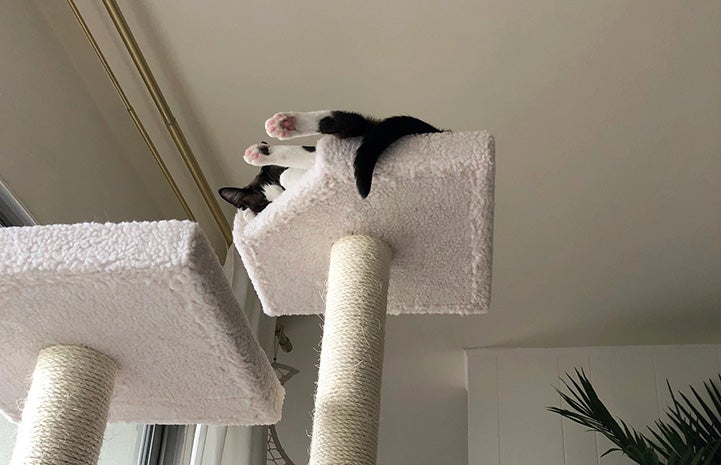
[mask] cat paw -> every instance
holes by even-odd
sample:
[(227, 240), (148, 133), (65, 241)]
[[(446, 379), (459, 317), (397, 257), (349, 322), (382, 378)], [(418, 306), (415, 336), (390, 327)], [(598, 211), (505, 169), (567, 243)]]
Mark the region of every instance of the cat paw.
[(266, 133), (270, 136), (281, 140), (293, 138), (297, 136), (296, 117), (289, 113), (277, 113), (265, 122)]
[(270, 148), (268, 144), (262, 141), (261, 143), (253, 145), (246, 149), (243, 157), (245, 161), (249, 164), (256, 166), (262, 166), (262, 160), (270, 154)]

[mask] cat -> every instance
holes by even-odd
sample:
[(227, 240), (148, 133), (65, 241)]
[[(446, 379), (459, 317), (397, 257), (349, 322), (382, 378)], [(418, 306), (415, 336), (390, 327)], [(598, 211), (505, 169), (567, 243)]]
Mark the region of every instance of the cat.
[[(364, 116), (358, 113), (342, 111), (315, 111), (313, 112), (291, 112), (277, 113), (265, 122), (265, 129), (269, 136), (282, 140), (311, 135), (328, 134), (341, 138), (361, 137), (362, 141), (356, 152), (354, 163), (354, 171), (357, 190), (362, 198), (366, 198), (370, 192), (374, 168), (382, 153), (393, 143), (404, 136), (414, 134), (437, 133), (442, 131), (423, 121), (409, 116), (395, 116), (380, 120)], [(265, 141), (250, 147), (245, 151), (244, 160), (251, 165), (261, 166), (261, 171), (250, 184), (242, 188), (226, 187), (220, 189), (219, 193), (222, 198), (236, 207), (256, 214), (261, 212), (287, 188), (296, 182), (306, 171), (312, 167), (315, 159), (315, 146), (271, 146)]]

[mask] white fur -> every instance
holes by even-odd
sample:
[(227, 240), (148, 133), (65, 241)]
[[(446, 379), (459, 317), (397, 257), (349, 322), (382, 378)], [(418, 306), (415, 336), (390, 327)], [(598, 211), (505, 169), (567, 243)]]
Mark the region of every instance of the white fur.
[(280, 183), (283, 188), (288, 189), (298, 183), (303, 176), (308, 170), (304, 169), (293, 168), (289, 168), (283, 172), (280, 177)]
[[(283, 189), (287, 189), (298, 183), (303, 176), (315, 164), (315, 153), (307, 151), (300, 146), (268, 146), (269, 155), (265, 155), (260, 152), (260, 146), (265, 144), (255, 144), (245, 151), (244, 160), (251, 165), (258, 166), (276, 165), (289, 168), (281, 174), (279, 181), (282, 187), (271, 185), (264, 186), (263, 193), (270, 202), (274, 201), (283, 193)], [(333, 114), (328, 110), (309, 112), (288, 112), (278, 113), (266, 121), (265, 126), (268, 135), (283, 140), (304, 136), (319, 134), (318, 129), (320, 120)], [(282, 121), (292, 119), (295, 130), (291, 131), (278, 129)], [(248, 220), (255, 215), (248, 214), (244, 216)]]
[(246, 210), (242, 210), (242, 215), (243, 219), (247, 222), (253, 219), (257, 215), (253, 211), (249, 209), (244, 209)]
[(276, 165), (290, 168), (309, 169), (313, 166), (315, 159), (315, 153), (307, 151), (300, 146), (268, 146), (269, 151), (268, 155), (260, 154), (258, 147), (262, 144), (257, 144), (248, 148), (244, 157), (247, 163), (256, 166)]
[[(270, 136), (282, 140), (311, 135), (319, 134), (318, 125), (321, 119), (331, 115), (332, 112), (328, 110), (305, 112), (285, 112), (276, 114), (265, 122), (266, 133)], [(283, 134), (281, 133), (285, 131), (274, 130), (272, 126), (279, 124), (280, 121), (291, 118), (293, 119), (296, 130)]]
[(268, 201), (273, 201), (277, 199), (283, 192), (283, 187), (273, 184), (263, 185), (263, 193)]
[(269, 201), (274, 201), (283, 193), (283, 189), (287, 189), (296, 184), (309, 169), (312, 168), (315, 161), (315, 152), (309, 152), (300, 146), (268, 146), (269, 155), (265, 155), (260, 152), (260, 146), (265, 144), (255, 144), (247, 149), (244, 156), (245, 161), (251, 165), (258, 166), (275, 165), (289, 168), (281, 174), (279, 181), (282, 187), (275, 185), (265, 185), (262, 192)]

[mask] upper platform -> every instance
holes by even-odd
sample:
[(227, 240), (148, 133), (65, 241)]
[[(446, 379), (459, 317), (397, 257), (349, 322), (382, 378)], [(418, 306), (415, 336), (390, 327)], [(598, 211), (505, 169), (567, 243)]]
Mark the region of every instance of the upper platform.
[(348, 234), (364, 234), (384, 240), (393, 250), (387, 311), (392, 314), (417, 313), (484, 314), (489, 308), (491, 283), (494, 174), (494, 139), (486, 131), (472, 132), (428, 134), (405, 137), (394, 144), (384, 153), (375, 170), (373, 186), (367, 199), (362, 199), (356, 190), (352, 166), (359, 139), (322, 138), (317, 146), (315, 166), (300, 181), (247, 223), (242, 214), (235, 215), (234, 239), (267, 315), (323, 314), (330, 249), (334, 241)]

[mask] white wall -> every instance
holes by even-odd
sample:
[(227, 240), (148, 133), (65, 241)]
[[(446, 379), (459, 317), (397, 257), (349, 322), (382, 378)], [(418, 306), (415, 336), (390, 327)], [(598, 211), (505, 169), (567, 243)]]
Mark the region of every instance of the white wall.
[[(603, 452), (610, 446), (602, 437), (597, 448), (594, 435), (545, 411), (545, 406), (558, 405), (559, 399), (554, 390), (560, 375), (576, 367), (584, 367), (609, 407), (634, 425), (641, 426), (656, 418), (666, 402), (665, 378), (679, 390), (707, 379), (721, 370), (721, 345), (619, 346), (611, 347), (547, 349), (469, 349), (465, 354), (461, 349), (400, 342), (411, 337), (406, 331), (408, 317), (388, 317), (382, 398), (378, 464), (413, 463), (417, 465), (522, 465), (526, 463), (539, 465), (597, 465), (597, 449)], [(283, 319), (295, 349), (290, 354), (280, 353), (277, 360), (302, 370), (287, 385), (283, 416), (277, 430), (282, 443), (291, 458), (297, 463), (307, 463), (322, 323), (318, 316)], [(605, 457), (604, 465), (628, 464), (621, 459)], [(523, 454), (532, 449), (534, 461), (525, 462)], [(415, 335), (422, 342), (428, 334), (420, 332)], [(499, 424), (499, 404), (503, 413), (503, 422)], [(529, 448), (519, 446), (522, 440)]]
[[(600, 455), (612, 446), (603, 436), (587, 432), (584, 428), (547, 411), (546, 406), (560, 406), (560, 399), (553, 386), (560, 386), (559, 377), (578, 368), (583, 368), (603, 401), (612, 413), (641, 431), (662, 415), (669, 401), (666, 380), (677, 390), (688, 392), (688, 386), (702, 387), (703, 382), (721, 372), (721, 345), (690, 345), (544, 349), (479, 349), (467, 351), (468, 389), (468, 431), (469, 465), (598, 465)], [(605, 465), (628, 465), (633, 462), (618, 454), (612, 454), (599, 461)]]

